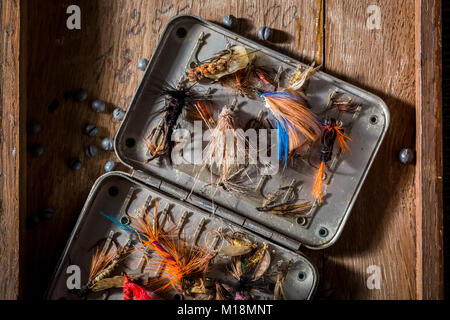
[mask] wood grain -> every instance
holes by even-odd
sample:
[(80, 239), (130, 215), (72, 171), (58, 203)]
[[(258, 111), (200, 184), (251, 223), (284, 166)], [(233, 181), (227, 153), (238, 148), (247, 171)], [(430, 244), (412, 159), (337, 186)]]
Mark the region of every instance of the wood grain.
[(1, 272), (0, 281), (0, 299), (17, 299), (20, 293), (19, 282), (22, 273), (21, 266), (20, 250), (22, 246), (21, 225), (24, 219), (21, 219), (21, 213), (24, 213), (25, 195), (21, 187), (24, 176), (22, 148), (23, 142), (19, 135), (20, 129), (25, 122), (23, 117), (25, 109), (19, 108), (19, 61), (20, 39), (20, 7), (18, 1), (1, 2), (0, 29), (0, 109), (1, 114), (0, 145), (0, 168), (1, 172), (0, 179), (0, 268)]
[[(340, 240), (325, 252), (323, 281), (332, 283), (336, 286), (331, 298), (359, 299), (416, 299), (415, 268), (415, 212), (415, 169), (413, 165), (401, 165), (398, 160), (398, 153), (402, 147), (415, 148), (415, 117), (414, 56), (414, 1), (365, 1), (326, 1), (325, 70), (326, 71), (378, 95), (385, 101), (389, 108), (391, 117), (390, 127), (351, 214), (351, 216)], [(366, 282), (369, 276), (366, 269), (372, 265), (379, 266), (381, 273), (381, 288), (372, 290), (367, 287)], [(369, 29), (366, 22), (370, 15), (366, 11), (369, 5), (379, 5), (381, 16), (380, 29)]]
[[(443, 108), (442, 106), (443, 138), (442, 144), (444, 156), (450, 154), (450, 73), (450, 4), (447, 0), (442, 3), (442, 10), (441, 14), (442, 24), (442, 97)], [(443, 160), (443, 212), (450, 212), (450, 162)], [(450, 266), (448, 262), (450, 261), (450, 250), (444, 250), (444, 297), (450, 297)], [(444, 213), (444, 248), (450, 248), (450, 233), (446, 230), (450, 230), (450, 215)]]
[[(26, 232), (25, 297), (38, 299), (42, 296), (88, 193), (96, 178), (102, 174), (104, 161), (115, 158), (112, 152), (100, 151), (96, 158), (91, 159), (84, 156), (84, 148), (91, 144), (100, 145), (101, 138), (114, 136), (119, 124), (112, 119), (111, 112), (115, 106), (127, 108), (143, 74), (136, 67), (139, 58), (150, 58), (163, 29), (169, 19), (177, 14), (190, 13), (220, 23), (224, 15), (232, 14), (239, 18), (236, 31), (246, 37), (256, 40), (259, 27), (266, 25), (276, 30), (273, 42), (263, 44), (305, 62), (311, 62), (315, 55), (316, 43), (316, 20), (319, 1), (309, 0), (201, 1), (86, 0), (40, 1), (22, 0), (28, 7), (21, 19), (26, 21), (25, 42), (26, 77), (21, 83), (25, 90), (27, 118), (42, 123), (42, 133), (28, 136), (27, 145), (42, 143), (45, 149), (43, 157), (27, 157), (27, 198), (28, 216), (33, 216), (47, 206), (55, 207), (55, 217)], [(422, 174), (422, 190), (430, 194), (427, 183), (435, 181), (423, 173), (437, 173), (439, 162), (420, 174), (419, 165), (400, 165), (396, 158), (401, 147), (416, 146), (416, 103), (414, 22), (415, 18), (414, 0), (394, 1), (374, 1), (326, 0), (324, 7), (324, 67), (326, 71), (378, 95), (388, 104), (391, 114), (391, 127), (358, 199), (341, 239), (332, 247), (323, 251), (304, 251), (320, 270), (320, 287), (316, 298), (409, 299), (434, 296), (437, 279), (423, 274), (424, 289), (419, 291), (420, 283), (416, 276), (416, 238), (422, 230), (422, 249), (430, 250), (431, 237), (425, 234), (429, 229), (436, 230), (433, 218), (426, 214), (419, 219), (424, 229), (418, 230), (417, 213), (422, 204), (416, 203), (416, 178)], [(66, 27), (66, 8), (73, 4), (79, 5), (82, 13), (82, 29), (70, 31)], [(379, 266), (382, 273), (381, 290), (369, 290), (366, 285), (367, 268), (372, 265)], [(381, 10), (381, 30), (369, 30), (366, 25), (368, 5), (377, 4)], [(78, 102), (64, 98), (65, 92), (84, 87), (90, 95), (86, 102)], [(107, 112), (98, 114), (90, 110), (90, 102), (97, 97), (108, 103)], [(96, 124), (101, 132), (94, 139), (83, 135), (83, 127), (88, 122)], [(75, 173), (68, 168), (67, 161), (75, 155), (83, 161), (83, 168)], [(430, 135), (435, 124), (421, 112), (423, 118), (419, 123)], [(429, 263), (421, 269), (437, 271), (433, 255), (428, 255)], [(431, 65), (421, 89), (426, 90), (432, 76)], [(301, 34), (298, 42), (296, 31), (296, 17), (301, 21)], [(434, 150), (431, 144), (418, 156), (423, 158)], [(11, 225), (17, 227), (17, 220), (10, 213)], [(421, 16), (424, 22), (434, 17), (429, 10), (430, 15)], [(11, 192), (7, 198), (3, 188), (3, 200), (19, 194)], [(8, 246), (8, 254), (14, 258), (14, 249)], [(49, 112), (49, 105), (58, 105), (55, 111)], [(2, 159), (6, 148), (2, 141)], [(1, 290), (11, 290), (2, 283)], [(126, 170), (122, 165), (117, 170)]]
[(443, 166), (442, 151), (442, 58), (441, 27), (441, 1), (431, 1), (415, 0), (416, 18), (416, 107), (417, 148), (416, 187), (416, 224), (417, 242), (416, 246), (417, 258), (417, 298), (422, 299), (442, 299), (444, 290), (443, 271), (443, 220), (442, 175)]

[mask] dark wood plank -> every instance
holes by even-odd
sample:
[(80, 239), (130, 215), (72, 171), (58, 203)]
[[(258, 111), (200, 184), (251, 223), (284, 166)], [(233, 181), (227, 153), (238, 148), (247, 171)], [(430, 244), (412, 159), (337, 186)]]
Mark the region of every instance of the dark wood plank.
[(23, 221), (20, 214), (24, 212), (25, 194), (21, 188), (24, 172), (22, 149), (23, 142), (20, 133), (24, 123), (23, 119), (24, 111), (19, 106), (19, 61), (20, 39), (20, 8), (19, 1), (1, 1), (0, 28), (0, 109), (1, 115), (0, 152), (0, 269), (2, 274), (0, 278), (0, 299), (17, 299), (20, 293), (19, 282), (21, 275), (21, 255), (19, 250), (22, 246), (21, 238), (21, 225)]
[(416, 24), (416, 119), (417, 135), (416, 198), (417, 208), (416, 212), (417, 266), (416, 284), (417, 288), (417, 299), (443, 299), (443, 221), (442, 180), (443, 162), (442, 155), (442, 80), (441, 1), (437, 0), (429, 1), (415, 0)]

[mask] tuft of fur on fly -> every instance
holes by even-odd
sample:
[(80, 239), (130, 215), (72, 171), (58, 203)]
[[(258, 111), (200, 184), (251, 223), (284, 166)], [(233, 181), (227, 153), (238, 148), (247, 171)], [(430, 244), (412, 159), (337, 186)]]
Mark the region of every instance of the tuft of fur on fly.
[(224, 76), (232, 74), (246, 67), (249, 63), (249, 58), (247, 50), (241, 46), (233, 46), (228, 49), (222, 51), (218, 53), (211, 58), (197, 66), (188, 70), (188, 76), (190, 81), (193, 82), (201, 80), (204, 78), (208, 78), (213, 80), (217, 80)]
[[(251, 181), (250, 175), (258, 172), (255, 164), (257, 161), (254, 157), (256, 147), (247, 141), (242, 130), (236, 130), (238, 129), (235, 117), (235, 107), (237, 102), (236, 98), (231, 105), (223, 108), (219, 116), (215, 126), (211, 131), (209, 142), (202, 152), (203, 157), (201, 166), (195, 178), (195, 182), (191, 189), (191, 193), (193, 192), (200, 175), (207, 168), (211, 174), (211, 184), (216, 187), (212, 193), (212, 199), (220, 187), (227, 192), (240, 194), (244, 193), (249, 196), (254, 196), (249, 185)], [(241, 164), (239, 160), (243, 160)]]

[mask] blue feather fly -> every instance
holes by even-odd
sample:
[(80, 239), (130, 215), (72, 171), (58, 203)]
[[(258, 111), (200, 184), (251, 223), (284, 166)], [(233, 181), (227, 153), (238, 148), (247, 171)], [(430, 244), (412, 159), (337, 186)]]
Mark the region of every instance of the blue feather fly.
[(286, 129), (286, 119), (282, 118), (283, 123), (282, 123), (278, 120), (276, 120), (276, 124), (278, 136), (278, 161), (283, 161), (283, 159), (285, 163), (285, 167), (287, 167), (287, 161), (289, 150), (289, 137), (288, 133)]

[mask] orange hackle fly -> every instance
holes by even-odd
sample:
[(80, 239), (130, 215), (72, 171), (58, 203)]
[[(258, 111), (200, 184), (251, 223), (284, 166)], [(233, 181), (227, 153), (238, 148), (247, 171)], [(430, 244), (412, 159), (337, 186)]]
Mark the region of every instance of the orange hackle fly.
[(190, 247), (182, 240), (176, 236), (176, 232), (173, 230), (166, 232), (159, 230), (157, 212), (157, 204), (155, 204), (155, 211), (154, 220), (152, 223), (145, 212), (143, 217), (131, 225), (145, 253), (151, 256), (150, 263), (147, 267), (150, 271), (155, 271), (160, 270), (162, 264), (164, 267), (164, 271), (161, 275), (158, 281), (166, 283), (162, 285), (154, 292), (166, 289), (171, 286), (178, 290), (183, 291), (183, 280), (188, 277), (205, 273), (212, 257), (205, 249)]
[(334, 125), (336, 126), (332, 129), (336, 132), (337, 136), (336, 138), (340, 147), (340, 149), (344, 152), (350, 152), (350, 149), (348, 145), (347, 140), (350, 141), (352, 141), (352, 139), (344, 133), (343, 129), (341, 126), (337, 125)]
[(319, 205), (322, 201), (323, 189), (323, 184), (324, 170), (325, 162), (321, 161), (319, 168), (317, 172), (314, 184), (312, 193), (314, 197), (314, 199), (318, 201)]
[(226, 87), (230, 87), (242, 96), (251, 95), (252, 91), (249, 85), (249, 79), (250, 71), (251, 67), (247, 67), (247, 68), (239, 70), (233, 74), (228, 75), (223, 77), (219, 80), (222, 86)]
[(313, 188), (312, 193), (315, 199), (319, 204), (322, 202), (323, 192), (323, 183), (325, 167), (326, 162), (330, 161), (332, 157), (333, 147), (336, 140), (337, 140), (340, 147), (343, 152), (350, 151), (347, 141), (351, 141), (351, 138), (346, 135), (341, 125), (337, 123), (335, 119), (331, 119), (323, 123), (323, 128), (321, 137), (320, 158), (320, 165), (318, 169)]

